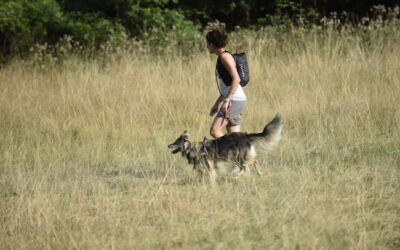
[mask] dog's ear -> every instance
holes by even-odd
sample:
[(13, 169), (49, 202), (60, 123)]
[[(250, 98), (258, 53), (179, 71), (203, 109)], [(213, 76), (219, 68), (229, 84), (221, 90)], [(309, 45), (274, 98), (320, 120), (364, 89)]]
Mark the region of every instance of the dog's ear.
[(182, 136), (185, 140), (189, 140), (189, 135), (187, 131), (188, 130), (185, 130), (182, 135)]

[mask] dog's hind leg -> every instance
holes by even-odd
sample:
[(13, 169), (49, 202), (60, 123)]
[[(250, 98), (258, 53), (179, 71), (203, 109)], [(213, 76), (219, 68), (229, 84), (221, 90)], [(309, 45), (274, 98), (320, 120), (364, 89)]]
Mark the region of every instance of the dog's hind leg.
[(261, 176), (262, 175), (262, 171), (260, 169), (258, 165), (258, 161), (257, 160), (253, 160), (255, 161), (251, 164), (254, 165), (255, 168), (258, 175)]
[(240, 164), (240, 171), (239, 175), (250, 176), (251, 173), (249, 168), (249, 164), (243, 163), (244, 164)]
[(245, 169), (245, 174), (246, 172), (250, 173), (250, 170), (249, 165), (254, 166), (255, 169), (258, 175), (260, 176), (262, 175), (262, 171), (260, 169), (258, 165), (258, 161), (255, 159), (245, 164), (241, 164), (243, 165)]
[(238, 164), (240, 171), (237, 175), (238, 176), (242, 175), (249, 176), (250, 176), (250, 172), (251, 172), (249, 167), (252, 165), (255, 169), (258, 175), (260, 176), (262, 175), (262, 171), (260, 169), (258, 165), (258, 161), (254, 159), (250, 162)]
[(260, 177), (262, 174), (262, 173), (258, 165), (258, 161), (256, 159), (256, 155), (257, 155), (254, 147), (252, 146), (250, 149), (246, 158), (246, 162), (249, 166), (252, 165), (254, 166), (257, 173)]
[(239, 172), (236, 172), (235, 174), (235, 178), (237, 178), (242, 175), (249, 176), (250, 174), (249, 168), (248, 167), (246, 163), (235, 162), (234, 166), (237, 166), (239, 168)]

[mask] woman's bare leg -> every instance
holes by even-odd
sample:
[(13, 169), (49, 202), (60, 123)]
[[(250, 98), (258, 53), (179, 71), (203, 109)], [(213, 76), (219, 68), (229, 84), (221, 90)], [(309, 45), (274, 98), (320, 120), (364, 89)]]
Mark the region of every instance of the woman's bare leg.
[(229, 126), (228, 124), (227, 129), (229, 133), (232, 132), (240, 132), (240, 125), (233, 126)]
[(213, 122), (210, 131), (210, 133), (212, 137), (217, 138), (222, 137), (224, 134), (224, 128), (228, 125), (228, 121), (226, 118), (220, 117), (216, 117)]

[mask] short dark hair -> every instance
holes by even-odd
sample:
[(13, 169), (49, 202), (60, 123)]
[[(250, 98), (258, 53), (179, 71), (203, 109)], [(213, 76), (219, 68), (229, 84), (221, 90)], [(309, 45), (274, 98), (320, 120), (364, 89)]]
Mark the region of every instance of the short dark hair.
[(228, 43), (228, 37), (225, 31), (223, 30), (213, 29), (215, 30), (211, 30), (207, 33), (206, 38), (207, 42), (212, 44), (218, 48), (222, 48), (226, 46)]

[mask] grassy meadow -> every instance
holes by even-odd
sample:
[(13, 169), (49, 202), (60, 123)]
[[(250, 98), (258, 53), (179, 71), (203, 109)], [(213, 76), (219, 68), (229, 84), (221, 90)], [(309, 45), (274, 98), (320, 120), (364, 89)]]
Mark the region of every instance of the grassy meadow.
[(258, 132), (280, 111), (284, 122), (281, 143), (270, 155), (259, 157), (264, 174), (260, 177), (255, 174), (237, 179), (221, 178), (215, 187), (195, 182), (195, 174), (182, 157), (172, 154), (166, 147), (186, 129), (197, 141), (208, 135), (212, 119), (207, 113), (218, 95), (214, 77), (215, 55), (209, 55), (204, 44), (200, 52), (196, 48), (189, 58), (173, 51), (168, 56), (119, 51), (95, 59), (85, 59), (72, 55), (61, 62), (40, 64), (30, 61), (15, 60), (0, 68), (0, 249), (400, 249), (400, 28), (391, 30), (374, 30), (364, 33), (294, 30), (280, 37), (277, 33), (244, 31), (236, 37), (232, 34), (230, 51), (246, 51), (251, 69), (251, 82), (245, 89), (248, 100), (241, 131)]

